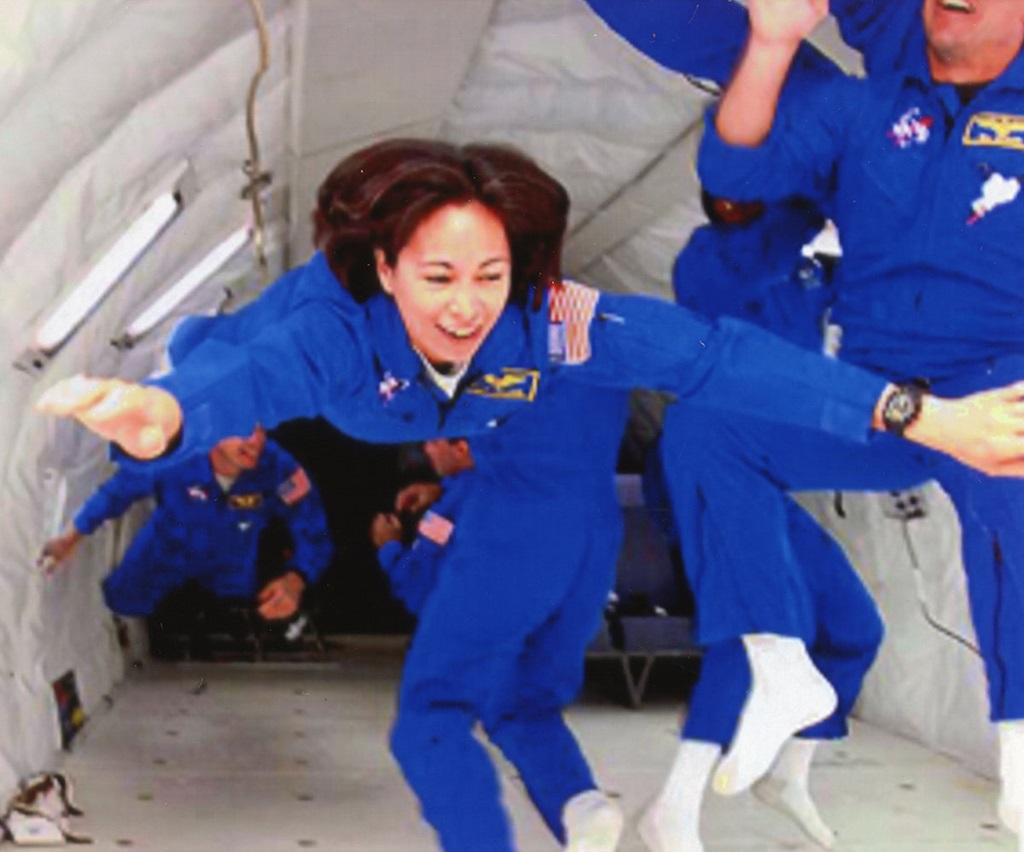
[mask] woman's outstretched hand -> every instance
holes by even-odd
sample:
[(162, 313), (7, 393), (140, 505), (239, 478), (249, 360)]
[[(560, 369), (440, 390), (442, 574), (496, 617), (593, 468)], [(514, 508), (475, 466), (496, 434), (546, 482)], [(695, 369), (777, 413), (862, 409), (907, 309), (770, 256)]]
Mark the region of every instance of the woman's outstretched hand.
[(73, 417), (98, 436), (117, 444), (129, 455), (145, 461), (160, 456), (180, 433), (183, 419), (181, 408), (173, 395), (159, 388), (113, 379), (92, 378), (79, 375), (60, 381), (45, 392), (35, 405), (38, 411), (63, 417)]

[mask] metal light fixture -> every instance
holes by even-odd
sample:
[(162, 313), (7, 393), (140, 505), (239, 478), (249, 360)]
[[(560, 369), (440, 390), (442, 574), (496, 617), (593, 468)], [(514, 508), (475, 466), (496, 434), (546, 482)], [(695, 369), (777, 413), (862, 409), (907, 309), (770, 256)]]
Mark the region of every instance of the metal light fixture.
[(247, 226), (235, 231), (217, 245), (198, 263), (132, 321), (121, 336), (111, 342), (120, 348), (128, 348), (169, 316), (187, 298), (198, 289), (243, 249), (251, 240), (251, 229)]
[(139, 215), (90, 269), (76, 286), (26, 341), (25, 348), (13, 363), (15, 367), (30, 372), (41, 370), (60, 349), (161, 234), (182, 209), (187, 188), (192, 172), (187, 162), (182, 162), (162, 184), (165, 189), (153, 198)]
[(36, 332), (33, 342), (35, 348), (44, 354), (51, 354), (59, 348), (147, 249), (180, 210), (181, 198), (177, 192), (168, 192), (157, 197), (89, 272), (74, 290)]

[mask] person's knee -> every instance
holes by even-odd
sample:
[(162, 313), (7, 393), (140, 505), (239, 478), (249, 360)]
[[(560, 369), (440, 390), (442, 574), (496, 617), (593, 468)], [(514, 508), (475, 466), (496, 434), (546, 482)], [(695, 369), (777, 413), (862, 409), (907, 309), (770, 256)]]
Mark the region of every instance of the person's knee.
[(441, 707), (414, 709), (400, 708), (391, 730), (389, 741), (391, 753), (403, 768), (430, 759), (430, 755), (444, 749), (461, 738), (471, 738), (473, 721), (472, 717), (461, 709)]

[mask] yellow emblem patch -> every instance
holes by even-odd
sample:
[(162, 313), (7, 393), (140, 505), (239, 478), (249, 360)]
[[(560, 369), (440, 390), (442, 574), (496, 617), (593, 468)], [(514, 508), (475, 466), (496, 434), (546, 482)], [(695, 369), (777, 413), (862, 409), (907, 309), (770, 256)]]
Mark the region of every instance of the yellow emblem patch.
[(536, 394), (539, 383), (539, 371), (525, 368), (502, 368), (501, 372), (496, 374), (492, 373), (483, 375), (466, 388), (467, 393), (498, 399), (517, 400), (532, 402)]
[(1024, 116), (1009, 114), (983, 112), (972, 115), (966, 126), (962, 142), (966, 146), (996, 147), (1024, 151)]
[(248, 494), (228, 495), (228, 504), (231, 509), (240, 510), (251, 510), (259, 508), (262, 504), (263, 498), (261, 493), (252, 493)]

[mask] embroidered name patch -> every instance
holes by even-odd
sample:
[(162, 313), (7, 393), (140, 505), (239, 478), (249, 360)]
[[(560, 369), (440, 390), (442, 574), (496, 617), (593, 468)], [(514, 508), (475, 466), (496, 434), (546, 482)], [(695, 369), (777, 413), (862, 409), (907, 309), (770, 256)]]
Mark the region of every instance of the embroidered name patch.
[(502, 368), (500, 373), (488, 373), (477, 379), (466, 388), (466, 393), (498, 399), (517, 400), (532, 402), (536, 395), (540, 376), (537, 370), (521, 368)]
[(983, 112), (972, 115), (965, 128), (962, 142), (966, 146), (996, 147), (1024, 151), (1024, 116), (1009, 114)]
[(551, 286), (549, 305), (549, 357), (553, 363), (578, 364), (586, 362), (591, 356), (590, 329), (600, 293), (595, 289), (571, 282), (562, 282)]
[(262, 494), (258, 493), (251, 493), (247, 494), (228, 495), (228, 504), (229, 508), (237, 510), (250, 510), (258, 508), (262, 505), (263, 499)]

